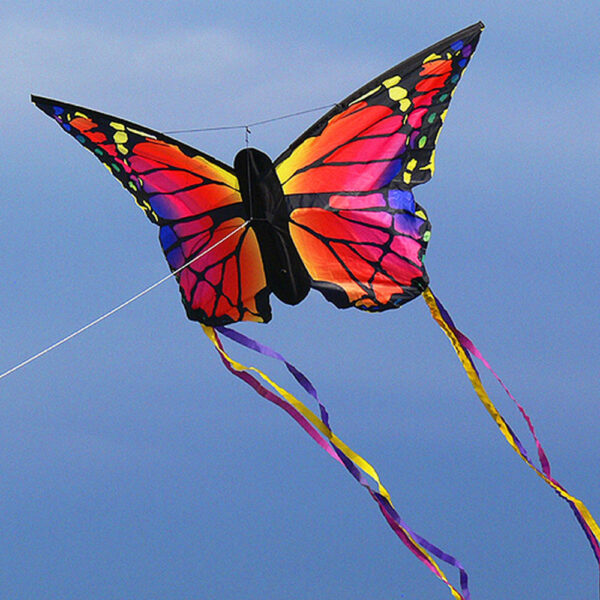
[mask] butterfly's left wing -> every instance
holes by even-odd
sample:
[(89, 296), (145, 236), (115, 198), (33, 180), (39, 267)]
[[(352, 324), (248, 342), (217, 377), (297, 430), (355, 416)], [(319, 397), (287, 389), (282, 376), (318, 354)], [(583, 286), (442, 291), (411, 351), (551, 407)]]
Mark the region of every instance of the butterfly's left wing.
[(254, 231), (244, 225), (248, 220), (239, 189), (239, 183), (233, 169), (215, 159), (163, 134), (113, 116), (62, 102), (33, 96), (32, 100), (42, 110), (57, 121), (62, 128), (96, 156), (134, 197), (149, 219), (160, 227), (159, 239), (170, 268), (177, 273), (183, 304), (190, 318), (212, 326), (222, 325), (243, 320), (266, 322), (270, 320), (269, 293), (258, 243)]
[(290, 209), (290, 233), (312, 280), (312, 285), (339, 307), (355, 306), (364, 310), (377, 311), (396, 307), (418, 296), (429, 284), (423, 261), (431, 226), (424, 211), (414, 200), (411, 188), (429, 180), (433, 174), (435, 145), (454, 90), (477, 44), (483, 25), (478, 23), (451, 36), (394, 67), (357, 91), (335, 107), (289, 147), (276, 161), (276, 170)]

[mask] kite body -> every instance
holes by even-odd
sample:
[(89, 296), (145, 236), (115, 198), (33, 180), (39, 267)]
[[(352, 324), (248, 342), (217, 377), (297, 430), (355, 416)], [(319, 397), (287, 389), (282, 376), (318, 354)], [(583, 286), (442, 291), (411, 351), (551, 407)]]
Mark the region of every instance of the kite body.
[(283, 190), (271, 159), (259, 150), (249, 148), (239, 152), (233, 162), (240, 185), (240, 190), (248, 221), (255, 232), (260, 250), (268, 287), (282, 302), (293, 305), (297, 304), (304, 299), (310, 290), (311, 279), (293, 243), (289, 230), (289, 211), (286, 204)]
[(52, 99), (32, 97), (33, 102), (106, 165), (160, 230), (159, 239), (170, 268), (177, 273), (183, 304), (189, 317), (211, 327), (242, 321), (268, 322), (271, 318), (270, 293), (289, 304), (298, 304), (313, 287), (339, 308), (353, 307), (373, 312), (395, 308), (422, 294), (429, 282), (423, 261), (430, 234), (430, 224), (424, 209), (415, 202), (412, 188), (431, 179), (434, 168), (435, 145), (455, 88), (477, 45), (483, 25), (478, 22), (393, 67), (340, 102), (295, 141), (274, 161), (258, 150), (249, 147), (237, 154), (233, 167), (161, 133), (116, 117)]

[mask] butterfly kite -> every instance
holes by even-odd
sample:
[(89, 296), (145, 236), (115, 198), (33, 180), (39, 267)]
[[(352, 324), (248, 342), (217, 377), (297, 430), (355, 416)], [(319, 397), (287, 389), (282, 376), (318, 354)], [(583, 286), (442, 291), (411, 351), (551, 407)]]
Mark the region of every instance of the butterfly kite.
[[(31, 100), (109, 168), (159, 230), (159, 240), (170, 267), (178, 281), (183, 304), (189, 318), (200, 322), (228, 369), (269, 400), (284, 408), (332, 458), (341, 463), (367, 490), (398, 537), (429, 569), (447, 584), (455, 600), (470, 598), (467, 574), (459, 561), (410, 529), (397, 512), (375, 469), (331, 432), (328, 415), (309, 380), (277, 352), (225, 326), (242, 321), (268, 322), (271, 318), (270, 294), (291, 305), (301, 302), (313, 287), (338, 307), (376, 312), (396, 308), (422, 294), (435, 320), (449, 338), (479, 398), (515, 452), (570, 505), (600, 563), (600, 529), (583, 503), (565, 490), (551, 475), (549, 463), (525, 411), (518, 405), (536, 444), (540, 467), (535, 466), (524, 447), (488, 397), (472, 359), (476, 357), (492, 370), (473, 343), (456, 326), (431, 289), (423, 261), (430, 235), (430, 224), (425, 210), (415, 202), (412, 188), (429, 180), (433, 174), (435, 145), (455, 88), (478, 43), (484, 24), (476, 23), (391, 68), (340, 102), (288, 147), (275, 161), (257, 149), (247, 147), (237, 154), (232, 167), (166, 135), (128, 121), (74, 105), (35, 96)], [(297, 381), (317, 400), (320, 412), (316, 414), (257, 369), (240, 365), (224, 351), (218, 332), (260, 353), (283, 361)], [(436, 561), (443, 561), (458, 569), (460, 585), (453, 587)]]

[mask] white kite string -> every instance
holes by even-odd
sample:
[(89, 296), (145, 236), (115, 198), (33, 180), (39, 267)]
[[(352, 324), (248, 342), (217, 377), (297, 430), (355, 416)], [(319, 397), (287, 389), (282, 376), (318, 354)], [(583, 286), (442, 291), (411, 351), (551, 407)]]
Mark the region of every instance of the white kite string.
[(57, 342), (20, 363), (0, 375), (0, 380), (53, 350), (119, 311), (154, 289), (169, 279), (173, 277), (193, 263), (211, 251), (244, 228), (251, 222), (248, 220), (214, 244), (177, 269), (173, 271), (147, 288), (130, 298), (111, 310), (99, 317)]
[[(101, 316), (62, 339), (13, 367), (0, 375), (0, 380), (4, 378), (53, 350), (119, 311), (157, 287), (167, 280), (176, 275), (195, 261), (202, 257), (242, 229), (247, 226), (250, 221), (247, 221), (212, 246), (208, 248), (176, 270), (172, 272), (155, 283)], [(165, 132), (170, 134), (175, 133), (189, 133), (230, 129), (238, 129), (242, 128), (246, 130), (246, 146), (248, 146), (248, 136), (250, 126), (258, 126), (285, 119), (328, 108), (335, 105), (327, 105), (323, 106), (288, 114), (273, 118), (255, 122), (245, 125), (240, 125), (194, 129), (177, 130)]]

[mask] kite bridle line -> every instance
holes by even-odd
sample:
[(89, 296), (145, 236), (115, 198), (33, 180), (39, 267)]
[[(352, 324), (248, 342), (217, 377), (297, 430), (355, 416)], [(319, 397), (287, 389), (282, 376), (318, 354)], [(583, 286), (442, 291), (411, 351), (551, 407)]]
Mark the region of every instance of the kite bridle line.
[[(246, 367), (230, 358), (225, 352), (214, 328), (203, 325), (204, 331), (214, 344), (227, 368), (250, 385), (262, 396), (281, 407), (296, 420), (315, 441), (335, 459), (342, 464), (369, 493), (378, 506), (389, 525), (404, 544), (437, 578), (444, 582), (455, 600), (470, 600), (467, 574), (460, 562), (451, 555), (443, 551), (409, 528), (395, 510), (389, 494), (381, 482), (378, 474), (370, 464), (337, 437), (329, 427), (327, 411), (321, 403), (307, 378), (292, 365), (284, 361), (287, 367), (304, 389), (317, 400), (321, 411), (321, 418), (314, 414), (309, 408), (255, 367)], [(183, 270), (249, 225), (252, 221), (249, 219), (211, 246), (207, 248), (178, 268), (127, 300), (60, 340), (1, 374), (0, 380), (22, 368), (84, 332), (134, 302)], [(452, 585), (431, 554), (457, 568), (460, 573), (460, 592)], [(266, 389), (253, 378), (248, 371), (254, 371), (277, 391), (279, 397)], [(374, 490), (361, 473), (365, 473), (376, 482), (377, 486)], [(253, 349), (264, 354), (266, 347), (259, 344)], [(269, 350), (270, 357), (285, 360), (279, 354)], [(225, 328), (218, 328), (221, 333), (227, 334)]]
[[(0, 374), (0, 380), (30, 363), (72, 339), (103, 320), (114, 314), (174, 276), (223, 242), (248, 225), (254, 218), (250, 213), (250, 219), (219, 241), (171, 273), (113, 309), (55, 343), (6, 371)], [(173, 130), (165, 131), (164, 134), (195, 133), (244, 129), (245, 147), (249, 148), (249, 136), (251, 132), (251, 127), (259, 126), (334, 107), (334, 103), (325, 105), (246, 124), (201, 128)]]
[(229, 233), (223, 238), (204, 250), (184, 264), (148, 287), (99, 317), (41, 351), (6, 371), (0, 374), (0, 380), (4, 378), (74, 338), (132, 303), (148, 293), (166, 281), (174, 277), (186, 268), (204, 256), (249, 225), (250, 221), (249, 219), (241, 225)]
[(322, 106), (316, 107), (263, 120), (244, 124), (225, 126), (172, 130), (164, 131), (165, 134), (196, 133), (219, 131), (242, 129), (249, 133), (251, 127), (260, 126), (306, 114), (332, 108), (337, 104), (328, 104)]
[[(242, 229), (249, 225), (254, 216), (250, 214), (249, 219), (222, 239), (180, 267), (150, 286), (89, 323), (20, 363), (0, 374), (0, 380), (15, 372), (74, 338), (119, 311), (173, 277)], [(196, 133), (244, 129), (245, 147), (249, 148), (249, 137), (252, 127), (260, 126), (306, 114), (335, 107), (335, 102), (325, 105), (303, 110), (245, 124), (200, 128), (196, 128), (164, 131), (166, 134), (189, 133)]]

